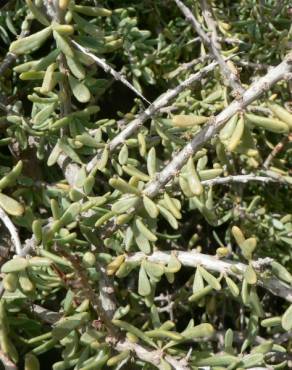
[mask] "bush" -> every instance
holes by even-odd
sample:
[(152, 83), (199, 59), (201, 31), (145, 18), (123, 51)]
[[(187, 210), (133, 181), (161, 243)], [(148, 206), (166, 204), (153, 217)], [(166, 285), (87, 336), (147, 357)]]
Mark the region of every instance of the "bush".
[(292, 235), (291, 168), (291, 130), (292, 126), (291, 85), (291, 8), (288, 1), (187, 1), (103, 1), (102, 5), (94, 0), (15, 0), (2, 2), (0, 17), (1, 36), (0, 85), (1, 112), (0, 199), (2, 276), (0, 311), (0, 357), (6, 369), (161, 369), (287, 369), (291, 364), (292, 293), (291, 256)]

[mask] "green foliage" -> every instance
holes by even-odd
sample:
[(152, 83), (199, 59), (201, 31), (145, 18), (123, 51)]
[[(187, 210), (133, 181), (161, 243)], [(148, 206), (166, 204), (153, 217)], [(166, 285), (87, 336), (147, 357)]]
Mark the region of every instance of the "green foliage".
[[(291, 70), (242, 107), (242, 93), (231, 88), (218, 65), (198, 77), (195, 83), (180, 85), (212, 62), (212, 55), (180, 11), (178, 1), (136, 1), (12, 0), (0, 4), (0, 134), (0, 216), (6, 253), (1, 268), (2, 286), (0, 304), (0, 347), (4, 358), (27, 370), (44, 369), (48, 360), (52, 370), (119, 369), (198, 369), (206, 366), (212, 369), (288, 368), (292, 323), (292, 258), (291, 145), (292, 112), (289, 91)], [(224, 58), (229, 71), (240, 77), (243, 89), (247, 89), (271, 68), (281, 63), (288, 53), (291, 42), (291, 8), (288, 1), (185, 1), (204, 31), (211, 31), (203, 6), (209, 6), (217, 28), (217, 50)], [(230, 117), (218, 123), (215, 118), (227, 110), (234, 99), (238, 105)], [(207, 136), (193, 153), (190, 141), (201, 135)], [(168, 171), (166, 182), (160, 174)]]

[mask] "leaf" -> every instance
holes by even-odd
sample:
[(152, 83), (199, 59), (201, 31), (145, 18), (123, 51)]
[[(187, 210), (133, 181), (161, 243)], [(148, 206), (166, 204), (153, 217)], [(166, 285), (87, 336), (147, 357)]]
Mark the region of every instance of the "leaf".
[(263, 317), (264, 315), (264, 311), (263, 309), (260, 301), (258, 295), (254, 286), (252, 286), (250, 292), (249, 296), (249, 300), (248, 302), (252, 308), (252, 309), (258, 317)]
[(76, 99), (81, 103), (86, 103), (90, 101), (91, 95), (89, 90), (86, 85), (82, 82), (80, 82), (74, 77), (70, 75), (69, 76), (69, 83), (73, 94)]
[(129, 332), (142, 340), (146, 343), (147, 343), (151, 346), (156, 348), (157, 347), (153, 340), (148, 337), (147, 336), (145, 333), (134, 326), (124, 321), (120, 320), (112, 320), (113, 324), (119, 327), (120, 328), (125, 330)]
[(38, 359), (35, 355), (31, 353), (27, 353), (25, 356), (25, 360), (24, 369), (27, 370), (40, 370), (40, 364)]
[(221, 288), (221, 286), (218, 280), (211, 274), (201, 266), (196, 267), (198, 268), (203, 278), (212, 288), (216, 290), (220, 290)]
[(204, 287), (204, 283), (202, 275), (200, 271), (200, 269), (196, 269), (196, 270), (193, 282), (193, 288), (192, 286), (193, 293), (195, 293), (201, 291)]
[(170, 339), (176, 341), (180, 341), (184, 339), (184, 337), (180, 334), (176, 332), (166, 330), (162, 329), (154, 329), (156, 330), (151, 330), (146, 332), (146, 335), (152, 338)]
[(139, 170), (135, 167), (129, 164), (127, 165), (123, 165), (122, 167), (123, 171), (125, 171), (128, 175), (137, 177), (139, 180), (147, 182), (149, 180), (149, 176), (144, 173), (143, 172)]
[(168, 222), (174, 229), (178, 229), (178, 223), (174, 216), (164, 207), (160, 205), (157, 205), (158, 208), (161, 214)]
[[(54, 30), (53, 33), (54, 38), (56, 42), (58, 49), (62, 52), (68, 57), (70, 58), (74, 58), (74, 53), (69, 43), (68, 39), (64, 36), (63, 36), (58, 32)], [(69, 77), (69, 83), (70, 81), (70, 75)]]
[(234, 297), (237, 297), (239, 294), (239, 289), (235, 282), (230, 278), (227, 276), (225, 276), (225, 280), (231, 293)]
[(82, 164), (82, 162), (80, 158), (73, 148), (70, 146), (65, 137), (62, 137), (58, 142), (59, 148), (68, 156), (75, 162), (81, 164)]
[(261, 365), (263, 362), (264, 358), (264, 354), (262, 353), (254, 353), (256, 354), (251, 354), (244, 356), (241, 362), (245, 368), (250, 368), (257, 365)]
[[(18, 282), (18, 275), (14, 273), (10, 272), (12, 273), (7, 273), (2, 280), (4, 289), (9, 292), (15, 292), (16, 288), (17, 290)], [(3, 273), (3, 269), (2, 267), (2, 271)]]
[(184, 338), (190, 340), (188, 339), (204, 338), (208, 338), (212, 336), (215, 332), (215, 331), (212, 325), (208, 323), (205, 323), (198, 325), (184, 330), (181, 334)]
[(111, 367), (121, 363), (124, 360), (128, 358), (130, 354), (130, 350), (125, 350), (119, 354), (110, 358), (107, 362), (107, 366)]
[(105, 168), (108, 161), (109, 155), (109, 151), (107, 147), (105, 147), (102, 152), (101, 155), (96, 164), (96, 168), (101, 171)]
[(166, 207), (173, 215), (176, 219), (181, 219), (182, 217), (182, 216), (179, 209), (177, 207), (175, 202), (176, 200), (175, 198), (171, 198), (167, 193), (168, 192), (164, 192), (164, 204)]
[(16, 257), (8, 261), (2, 265), (1, 272), (4, 273), (8, 273), (21, 271), (25, 270), (28, 266), (28, 260), (24, 258), (16, 256)]
[(142, 221), (141, 219), (137, 218), (136, 217), (135, 223), (137, 228), (148, 240), (153, 242), (157, 241), (157, 239), (156, 235), (151, 232)]
[(19, 285), (22, 291), (26, 294), (32, 293), (35, 289), (35, 287), (34, 285), (29, 278), (25, 270), (21, 270), (19, 274)]
[(191, 115), (174, 115), (172, 118), (172, 122), (175, 127), (185, 128), (200, 125), (208, 121), (210, 117)]
[(49, 26), (50, 24), (50, 23), (46, 17), (40, 10), (37, 6), (36, 7), (32, 1), (33, 0), (26, 0), (26, 2), (35, 19), (45, 26)]
[(243, 255), (247, 260), (251, 260), (252, 258), (252, 254), (254, 251), (257, 245), (257, 241), (256, 238), (252, 237), (247, 239), (240, 245), (240, 247)]
[(123, 165), (127, 163), (128, 157), (128, 146), (125, 144), (124, 144), (121, 149), (119, 153), (118, 159), (120, 164)]
[(234, 130), (231, 136), (227, 146), (227, 150), (231, 152), (234, 151), (239, 144), (241, 140), (244, 130), (244, 120), (243, 116), (241, 116), (238, 121)]
[(292, 276), (286, 268), (276, 261), (272, 261), (271, 266), (271, 267), (273, 274), (283, 281), (288, 282), (286, 283), (291, 284), (292, 282)]
[(270, 317), (272, 318), (265, 319), (261, 321), (261, 326), (266, 328), (267, 327), (279, 326), (281, 323), (282, 318), (280, 316), (276, 316), (274, 317)]
[(15, 182), (20, 175), (22, 171), (23, 167), (23, 162), (20, 160), (13, 168), (13, 169), (4, 176), (0, 181), (0, 189), (1, 191), (7, 187), (11, 186), (15, 184)]
[(9, 52), (15, 54), (19, 55), (23, 54), (27, 54), (36, 50), (48, 39), (52, 32), (52, 30), (51, 26), (49, 26), (40, 31), (33, 34), (29, 36), (24, 38), (20, 38), (10, 44)]
[(115, 274), (115, 273), (123, 263), (125, 259), (125, 256), (123, 255), (119, 255), (111, 262), (107, 265), (107, 275), (109, 275), (110, 276)]
[(244, 235), (239, 227), (235, 226), (233, 226), (231, 230), (234, 237), (236, 241), (239, 246), (245, 241), (245, 239)]
[(81, 207), (80, 203), (76, 202), (77, 203), (72, 203), (65, 211), (60, 219), (56, 221), (53, 225), (57, 225), (55, 227), (53, 226), (52, 227), (53, 230), (57, 230), (64, 226), (65, 226), (72, 222), (76, 220), (76, 218), (80, 212), (81, 211)]
[(159, 211), (157, 205), (148, 197), (144, 195), (143, 198), (143, 204), (145, 209), (149, 215), (150, 217), (154, 219), (158, 217)]
[(157, 171), (156, 164), (156, 151), (154, 147), (153, 147), (149, 150), (147, 158), (147, 170), (150, 177), (153, 178), (155, 177)]
[(135, 196), (128, 195), (121, 198), (116, 202), (112, 205), (112, 211), (117, 214), (121, 214), (128, 211), (130, 209), (136, 205), (139, 198)]
[(100, 7), (95, 7), (80, 5), (73, 5), (73, 9), (74, 11), (85, 15), (94, 17), (97, 16), (110, 16), (112, 13), (112, 11), (108, 9)]
[(64, 318), (57, 322), (55, 327), (53, 327), (52, 334), (53, 339), (58, 340), (60, 340), (66, 337), (72, 330), (76, 329), (81, 326), (88, 321), (90, 317), (89, 313), (85, 312), (81, 313), (80, 313)]
[(281, 323), (283, 328), (284, 329), (288, 331), (292, 329), (292, 304), (290, 304), (290, 305), (286, 311), (284, 313), (282, 317)]
[(138, 287), (138, 293), (143, 296), (147, 296), (150, 295), (151, 291), (151, 286), (147, 275), (144, 267), (141, 265), (139, 272)]
[(279, 119), (287, 124), (290, 128), (290, 131), (292, 128), (292, 114), (290, 113), (285, 109), (279, 105), (277, 104), (269, 104), (269, 107), (272, 111)]
[(193, 194), (197, 196), (203, 193), (203, 187), (201, 183), (198, 175), (195, 168), (192, 157), (190, 157), (187, 163), (187, 167), (188, 175), (187, 180), (189, 184), (190, 189)]
[(24, 212), (24, 208), (19, 202), (8, 196), (2, 193), (0, 193), (0, 207), (2, 207), (9, 215), (16, 216), (21, 216)]
[(204, 297), (212, 291), (214, 289), (209, 285), (197, 291), (188, 298), (188, 301), (191, 302), (196, 302), (203, 298)]
[(289, 132), (289, 127), (286, 123), (276, 119), (271, 118), (263, 117), (253, 114), (245, 114), (245, 117), (256, 126), (260, 127), (272, 132), (277, 133), (285, 133)]
[(152, 280), (153, 277), (155, 281), (155, 279), (160, 279), (160, 278), (164, 273), (164, 265), (157, 263), (152, 262), (147, 259), (142, 262), (142, 264), (143, 266), (148, 275)]
[(253, 268), (251, 264), (249, 264), (246, 269), (244, 273), (244, 276), (247, 282), (247, 283), (252, 285), (256, 284), (257, 280), (257, 276), (254, 269)]
[(123, 193), (131, 193), (139, 195), (140, 193), (140, 191), (135, 187), (129, 184), (124, 180), (120, 178), (111, 178), (109, 181), (109, 185)]
[(177, 257), (175, 252), (174, 251), (170, 253), (172, 254), (171, 255), (168, 264), (165, 268), (165, 272), (170, 273), (174, 273), (178, 272), (181, 268), (181, 264)]

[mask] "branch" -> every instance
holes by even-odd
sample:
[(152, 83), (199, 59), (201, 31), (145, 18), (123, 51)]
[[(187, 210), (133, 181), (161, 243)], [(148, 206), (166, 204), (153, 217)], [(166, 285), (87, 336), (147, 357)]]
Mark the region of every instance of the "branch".
[(250, 174), (246, 175), (232, 175), (224, 177), (218, 177), (213, 179), (201, 181), (202, 186), (211, 186), (221, 184), (238, 183), (246, 183), (251, 181), (267, 183), (274, 182), (285, 182), (284, 180), (278, 179), (278, 180), (272, 177), (266, 176), (258, 176), (253, 174)]
[[(227, 274), (236, 277), (240, 279), (242, 275), (248, 266), (242, 263), (236, 262), (229, 260), (221, 260), (215, 257), (194, 251), (176, 251), (176, 256), (183, 266), (194, 267), (201, 265), (208, 270), (220, 273), (221, 274)], [(292, 288), (288, 285), (276, 278), (272, 277), (268, 279), (259, 278), (257, 284), (268, 290), (273, 294), (282, 298), (292, 303)], [(131, 262), (142, 262), (146, 257), (149, 261), (166, 265), (170, 260), (172, 251), (166, 251), (162, 252), (158, 251), (149, 255), (139, 252), (128, 255), (125, 260)], [(270, 264), (272, 260), (269, 257), (264, 259), (258, 259), (257, 261), (253, 261), (253, 267), (257, 270)], [(235, 274), (232, 270), (235, 266), (239, 271), (241, 275)]]
[(53, 324), (57, 322), (62, 316), (59, 312), (55, 312), (47, 309), (39, 305), (35, 304), (31, 305), (28, 305), (27, 308), (36, 316), (42, 321), (46, 323)]
[(199, 63), (201, 63), (210, 58), (210, 55), (208, 54), (201, 56), (192, 60), (189, 62), (183, 63), (180, 65), (174, 70), (168, 73), (167, 72), (167, 77), (172, 79), (173, 78), (177, 76), (180, 73), (184, 71), (186, 71), (194, 66)]
[[(13, 53), (9, 52), (8, 52), (5, 57), (2, 61), (0, 65), (0, 76), (3, 76), (6, 70), (12, 66), (15, 62), (17, 58), (17, 55)], [(29, 33), (29, 27), (30, 23), (32, 20), (30, 15), (27, 15), (24, 20), (21, 27), (22, 29), (20, 35), (18, 36), (18, 40), (19, 39), (26, 37)]]
[[(191, 86), (195, 82), (201, 80), (203, 76), (207, 73), (211, 71), (216, 67), (217, 63), (215, 61), (209, 65), (203, 68), (199, 72), (192, 74), (185, 80), (173, 89), (172, 89), (161, 95), (143, 112), (127, 125), (124, 130), (119, 133), (115, 138), (111, 140), (109, 144), (109, 149), (111, 153), (131, 135), (137, 131), (143, 124), (146, 121), (156, 113), (160, 109), (165, 106), (185, 89)], [(91, 171), (97, 163), (99, 157), (99, 153), (87, 164), (87, 171)]]
[(237, 61), (236, 59), (235, 64), (237, 64), (241, 66), (251, 68), (257, 70), (268, 70), (268, 69), (273, 67), (267, 64), (262, 63), (258, 63), (252, 62), (245, 60), (241, 59)]
[(93, 59), (96, 63), (99, 66), (107, 73), (109, 73), (117, 80), (121, 82), (134, 92), (135, 94), (141, 98), (146, 102), (149, 104), (151, 104), (133, 85), (129, 83), (125, 77), (118, 72), (116, 71), (108, 64), (106, 62), (104, 59), (98, 57), (79, 44), (75, 41), (71, 40), (72, 44), (83, 53)]
[(156, 179), (150, 182), (146, 187), (144, 191), (144, 194), (152, 198), (156, 196), (159, 192), (180, 170), (191, 156), (195, 153), (208, 141), (217, 134), (227, 121), (236, 113), (243, 110), (250, 104), (257, 99), (266, 91), (267, 91), (276, 83), (287, 76), (290, 77), (289, 73), (292, 69), (292, 54), (289, 54), (286, 59), (277, 66), (271, 69), (267, 74), (251, 85), (249, 89), (245, 91), (240, 100), (235, 100), (219, 114), (213, 118), (210, 119), (208, 124), (185, 146), (161, 172), (156, 175)]
[(160, 362), (163, 357), (174, 369), (179, 370), (192, 370), (186, 363), (185, 359), (177, 360), (173, 356), (167, 355), (163, 356), (163, 351), (159, 349), (157, 350), (151, 350), (139, 344), (130, 342), (130, 341), (126, 339), (115, 343), (114, 347), (117, 351), (122, 352), (126, 350), (129, 350), (135, 354), (137, 358), (145, 362), (152, 364), (161, 370), (164, 370), (165, 368)]
[(231, 70), (218, 50), (217, 36), (216, 27), (212, 18), (211, 13), (208, 8), (207, 4), (204, 2), (203, 10), (203, 14), (205, 18), (206, 22), (208, 26), (212, 31), (212, 38), (210, 39), (206, 32), (202, 28), (199, 22), (195, 18), (190, 9), (186, 6), (179, 0), (174, 0), (179, 8), (186, 18), (190, 23), (194, 29), (198, 34), (203, 42), (213, 55), (217, 61), (221, 69), (222, 74), (232, 89), (241, 93), (241, 95), (244, 91), (239, 80), (237, 75)]
[(17, 370), (18, 368), (6, 355), (0, 348), (0, 361), (1, 361), (3, 365), (5, 370)]
[(271, 162), (275, 157), (278, 153), (282, 151), (284, 147), (288, 142), (292, 142), (292, 134), (290, 133), (287, 137), (285, 136), (273, 149), (266, 159), (263, 164), (263, 168), (266, 169), (269, 167)]
[(0, 218), (6, 227), (9, 231), (11, 236), (11, 239), (15, 247), (15, 251), (17, 255), (22, 255), (22, 247), (21, 243), (17, 230), (9, 217), (4, 210), (0, 207)]

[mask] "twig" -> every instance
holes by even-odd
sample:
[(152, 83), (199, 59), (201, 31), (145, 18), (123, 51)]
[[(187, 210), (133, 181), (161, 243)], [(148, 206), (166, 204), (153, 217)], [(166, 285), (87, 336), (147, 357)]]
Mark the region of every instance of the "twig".
[[(17, 58), (17, 55), (13, 53), (9, 52), (8, 52), (5, 57), (2, 61), (0, 65), (0, 76), (3, 76), (6, 70), (12, 66), (15, 62)], [(19, 39), (26, 37), (29, 33), (27, 26), (32, 20), (30, 15), (27, 15), (24, 20), (22, 24), (22, 29), (20, 34), (18, 38)], [(25, 25), (26, 27), (23, 26)]]
[[(225, 37), (217, 36), (216, 41), (225, 43), (230, 44), (236, 44), (251, 45), (246, 42), (236, 38)], [(198, 36), (193, 39), (189, 40), (186, 45), (190, 45), (189, 44), (201, 41), (201, 38)]]
[[(220, 260), (216, 257), (200, 253), (196, 251), (184, 252), (186, 251), (176, 251), (176, 256), (183, 266), (194, 267), (201, 265), (208, 270), (224, 274), (227, 274), (236, 277), (240, 279), (247, 267), (247, 265), (229, 260)], [(282, 298), (292, 303), (292, 288), (278, 279), (273, 277), (266, 279), (259, 278), (257, 284), (268, 290), (273, 294)], [(166, 264), (170, 261), (172, 251), (166, 251), (162, 252), (158, 251), (149, 255), (139, 252), (131, 254), (126, 257), (126, 261), (133, 262), (139, 262), (146, 258), (152, 262)], [(253, 262), (253, 265), (256, 270), (260, 270), (264, 266), (269, 266), (272, 260), (265, 258)], [(232, 270), (232, 267), (236, 267), (240, 274), (235, 274)]]
[(150, 182), (146, 187), (144, 191), (144, 194), (152, 198), (156, 196), (159, 192), (180, 170), (189, 158), (195, 153), (208, 141), (215, 136), (227, 121), (236, 113), (242, 110), (262, 95), (266, 91), (267, 91), (276, 83), (287, 76), (289, 77), (289, 73), (292, 69), (292, 54), (289, 54), (286, 59), (277, 66), (273, 68), (264, 76), (252, 84), (248, 90), (246, 90), (242, 96), (241, 100), (235, 100), (219, 114), (213, 118), (210, 119), (209, 124), (207, 124), (173, 159), (161, 172), (156, 175), (156, 179)]
[(173, 78), (177, 76), (180, 72), (185, 71), (186, 71), (194, 66), (199, 63), (201, 63), (210, 58), (210, 55), (208, 54), (201, 56), (192, 60), (189, 62), (183, 63), (178, 67), (174, 70), (170, 72), (168, 72), (166, 76), (169, 78)]
[(290, 133), (289, 135), (284, 137), (273, 149), (266, 159), (263, 164), (263, 168), (267, 170), (271, 162), (275, 157), (276, 155), (282, 151), (284, 147), (288, 142), (292, 142), (292, 134)]
[(31, 311), (33, 315), (37, 316), (40, 320), (46, 323), (53, 324), (59, 320), (62, 316), (59, 312), (55, 312), (47, 309), (39, 305), (35, 304), (31, 305), (33, 306), (29, 305), (27, 306), (30, 311)]
[[(181, 11), (201, 38), (202, 42), (207, 46), (214, 57), (217, 61), (221, 69), (222, 74), (232, 89), (241, 94), (245, 91), (242, 87), (237, 75), (231, 70), (218, 50), (217, 43), (217, 34), (214, 30), (214, 21), (210, 22), (211, 16), (210, 10), (208, 12), (208, 16), (206, 16), (206, 11), (202, 12), (205, 16), (206, 22), (212, 30), (214, 34), (211, 39), (209, 37), (202, 28), (199, 22), (195, 18), (190, 9), (186, 6), (179, 0), (174, 0)], [(204, 9), (208, 9), (207, 5), (208, 4), (204, 3)]]
[(21, 243), (17, 230), (9, 217), (4, 210), (0, 207), (0, 218), (6, 227), (9, 231), (11, 236), (11, 239), (14, 245), (16, 254), (18, 255), (22, 255), (22, 247)]
[(117, 351), (122, 352), (126, 350), (130, 350), (136, 357), (145, 362), (152, 364), (161, 370), (166, 369), (160, 362), (163, 357), (174, 369), (179, 370), (191, 370), (184, 359), (178, 360), (172, 356), (168, 355), (163, 356), (163, 351), (159, 349), (157, 350), (151, 350), (144, 346), (140, 345), (136, 343), (132, 343), (126, 339), (116, 343), (114, 347)]
[(217, 26), (212, 16), (212, 12), (206, 0), (200, 0), (201, 5), (202, 9), (202, 13), (208, 27), (211, 33), (211, 43), (213, 43), (216, 49), (221, 49), (221, 47), (218, 41)]
[(0, 351), (0, 359), (5, 369), (6, 370), (17, 370), (18, 368), (6, 355), (1, 349)]
[(250, 174), (246, 175), (232, 175), (225, 177), (218, 177), (213, 179), (201, 181), (201, 184), (205, 186), (211, 186), (221, 184), (238, 183), (246, 183), (251, 181), (267, 183), (272, 182), (284, 182), (284, 180), (282, 181), (278, 180), (278, 181), (274, 178), (267, 176), (258, 176), (253, 174)]
[[(109, 149), (111, 153), (131, 135), (139, 129), (143, 124), (146, 121), (151, 117), (159, 110), (166, 105), (180, 93), (185, 89), (191, 86), (194, 82), (198, 81), (207, 73), (213, 70), (216, 66), (218, 62), (214, 62), (209, 65), (203, 68), (199, 72), (192, 74), (185, 80), (173, 89), (172, 89), (161, 95), (143, 112), (127, 125), (124, 130), (119, 133), (109, 144)], [(87, 171), (91, 171), (97, 163), (99, 157), (98, 153), (87, 165)]]
[(239, 60), (235, 60), (235, 64), (237, 64), (241, 66), (251, 68), (257, 70), (269, 70), (267, 69), (271, 68), (273, 67), (267, 64), (262, 63), (258, 63), (252, 62), (245, 60), (241, 59)]
[(75, 41), (71, 40), (72, 44), (83, 53), (93, 59), (96, 63), (99, 66), (107, 73), (109, 73), (117, 80), (121, 82), (125, 85), (146, 102), (149, 104), (151, 104), (133, 85), (129, 83), (125, 77), (118, 72), (116, 71), (108, 64), (106, 62), (104, 59), (98, 57), (79, 44)]
[[(113, 312), (105, 309), (105, 305), (102, 301), (103, 295), (98, 296), (92, 287), (89, 281), (86, 271), (83, 269), (78, 256), (73, 255), (68, 252), (63, 248), (56, 246), (56, 250), (60, 253), (67, 259), (71, 262), (82, 288), (82, 293), (90, 302), (95, 311), (102, 321), (108, 331), (110, 335), (115, 336), (117, 333), (117, 328), (113, 325), (111, 321), (113, 316)], [(114, 292), (114, 288), (108, 286), (104, 288), (101, 282), (99, 285), (100, 289), (107, 288), (112, 288), (112, 296)], [(106, 273), (102, 270), (100, 270), (102, 275)], [(105, 298), (108, 299), (108, 293)]]

